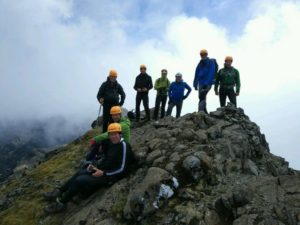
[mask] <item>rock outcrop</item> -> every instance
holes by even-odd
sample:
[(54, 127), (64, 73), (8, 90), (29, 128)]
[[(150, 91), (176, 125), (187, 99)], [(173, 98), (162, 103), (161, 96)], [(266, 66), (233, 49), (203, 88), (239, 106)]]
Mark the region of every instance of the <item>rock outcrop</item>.
[[(37, 171), (33, 171), (22, 178), (27, 181), (27, 185), (12, 189), (9, 183), (2, 191), (0, 202), (0, 215), (3, 219), (0, 224), (7, 224), (14, 210), (18, 209), (18, 204), (24, 205), (24, 196), (36, 198), (36, 216), (31, 220), (32, 224), (58, 224), (115, 225), (135, 224), (180, 225), (296, 225), (300, 224), (300, 173), (288, 167), (288, 163), (283, 158), (273, 155), (270, 151), (265, 137), (256, 124), (250, 121), (241, 108), (225, 107), (207, 115), (202, 113), (188, 114), (178, 119), (170, 117), (160, 120), (158, 124), (149, 123), (133, 125), (132, 134), (132, 143), (133, 149), (138, 159), (137, 169), (129, 176), (121, 180), (108, 188), (103, 188), (87, 199), (68, 206), (66, 212), (53, 216), (44, 216), (40, 208), (45, 205), (38, 196), (38, 191), (30, 192), (33, 187), (39, 185), (40, 191), (53, 188), (65, 174), (64, 180), (68, 178), (66, 173), (57, 170), (49, 172), (48, 178), (40, 178)], [(38, 166), (36, 170), (55, 163), (58, 158), (67, 158), (66, 153), (76, 152), (73, 161), (66, 166), (69, 175), (73, 172), (70, 166), (76, 166), (83, 154), (83, 150), (88, 140), (95, 133), (91, 133), (76, 142), (72, 143), (67, 151), (63, 149), (47, 161)]]

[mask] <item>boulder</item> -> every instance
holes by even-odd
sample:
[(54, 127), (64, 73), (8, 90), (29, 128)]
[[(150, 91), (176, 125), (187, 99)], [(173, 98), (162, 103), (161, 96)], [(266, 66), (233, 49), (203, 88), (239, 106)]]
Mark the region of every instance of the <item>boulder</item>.
[(156, 167), (152, 167), (148, 170), (147, 174), (141, 183), (134, 188), (130, 193), (127, 199), (127, 202), (124, 208), (124, 217), (127, 219), (141, 220), (141, 219), (150, 215), (157, 211), (163, 204), (168, 199), (174, 195), (174, 192), (178, 185), (177, 179), (173, 177), (166, 171), (162, 169)]

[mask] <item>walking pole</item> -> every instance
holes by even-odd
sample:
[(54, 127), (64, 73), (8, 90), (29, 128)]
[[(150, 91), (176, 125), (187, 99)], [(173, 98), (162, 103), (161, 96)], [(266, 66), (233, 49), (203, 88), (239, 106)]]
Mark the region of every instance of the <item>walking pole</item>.
[(102, 108), (102, 104), (100, 104), (98, 115), (97, 121), (97, 125), (100, 126), (99, 121), (100, 123), (100, 115)]

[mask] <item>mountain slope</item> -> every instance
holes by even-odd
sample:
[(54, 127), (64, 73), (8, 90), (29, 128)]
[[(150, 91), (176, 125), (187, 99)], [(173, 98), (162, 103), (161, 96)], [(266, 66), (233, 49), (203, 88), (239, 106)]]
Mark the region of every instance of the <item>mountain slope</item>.
[(70, 203), (66, 212), (52, 216), (43, 215), (42, 209), (46, 204), (41, 197), (41, 193), (51, 189), (71, 176), (78, 166), (80, 161), (83, 157), (89, 139), (96, 134), (96, 130), (91, 131), (78, 140), (58, 150), (44, 162), (38, 165), (18, 180), (11, 181), (1, 188), (0, 207), (0, 224), (95, 224), (99, 225), (112, 224), (178, 224), (201, 225), (236, 225), (240, 224), (259, 225), (275, 224), (298, 225), (300, 221), (300, 173), (288, 167), (288, 163), (282, 158), (271, 154), (264, 135), (260, 133), (259, 127), (248, 118), (241, 109), (226, 107), (213, 112), (208, 116), (201, 113), (188, 114), (179, 119), (167, 118), (161, 120), (159, 125), (150, 123), (136, 125), (132, 130), (132, 143), (133, 149), (139, 160), (136, 168), (130, 176), (121, 180), (110, 187), (103, 188), (87, 199), (75, 204)]

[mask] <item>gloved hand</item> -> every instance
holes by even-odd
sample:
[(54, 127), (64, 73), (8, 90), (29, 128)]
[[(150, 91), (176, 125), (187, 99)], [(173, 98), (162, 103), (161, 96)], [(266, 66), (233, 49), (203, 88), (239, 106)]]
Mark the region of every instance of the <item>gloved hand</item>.
[(195, 90), (198, 91), (198, 87), (195, 87)]
[(90, 147), (95, 146), (97, 144), (95, 140), (93, 138), (90, 142)]
[(188, 97), (186, 96), (187, 95), (183, 96), (183, 100), (184, 100)]
[(216, 89), (215, 91), (215, 95), (219, 95), (219, 93)]
[(99, 103), (102, 105), (104, 102), (104, 98), (100, 98)]
[(235, 93), (235, 96), (239, 96), (239, 93)]

